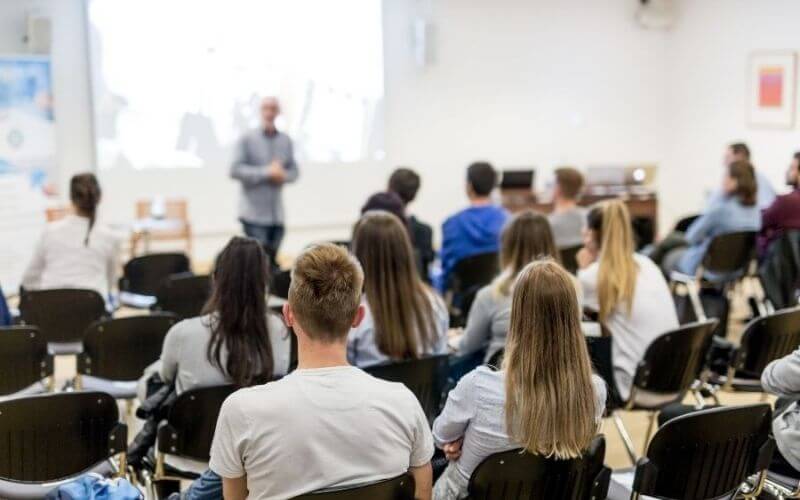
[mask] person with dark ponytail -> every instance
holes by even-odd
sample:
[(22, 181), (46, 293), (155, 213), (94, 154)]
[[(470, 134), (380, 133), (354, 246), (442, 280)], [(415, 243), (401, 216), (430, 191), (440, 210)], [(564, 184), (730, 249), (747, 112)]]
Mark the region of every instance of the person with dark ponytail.
[(108, 300), (111, 289), (117, 280), (118, 266), (119, 240), (107, 229), (96, 224), (98, 206), (101, 199), (101, 188), (94, 174), (82, 173), (71, 177), (70, 188), (71, 211), (69, 215), (48, 225), (23, 276), (22, 284), (25, 289), (80, 288), (95, 290)]

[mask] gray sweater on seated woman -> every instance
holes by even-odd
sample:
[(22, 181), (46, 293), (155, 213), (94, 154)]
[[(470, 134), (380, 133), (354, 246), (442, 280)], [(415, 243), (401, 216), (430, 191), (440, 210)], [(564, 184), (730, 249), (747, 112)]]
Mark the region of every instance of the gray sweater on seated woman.
[(800, 348), (787, 356), (770, 363), (763, 372), (761, 378), (761, 384), (764, 389), (782, 398), (792, 399), (793, 401), (785, 410), (774, 418), (772, 428), (778, 449), (785, 459), (796, 469), (800, 472), (800, 406), (798, 402), (800, 398)]

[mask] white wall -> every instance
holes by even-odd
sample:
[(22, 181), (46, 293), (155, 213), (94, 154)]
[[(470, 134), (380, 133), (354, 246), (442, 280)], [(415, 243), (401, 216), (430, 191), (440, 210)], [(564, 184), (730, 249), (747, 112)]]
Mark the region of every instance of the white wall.
[[(797, 132), (752, 131), (745, 127), (745, 57), (752, 48), (800, 48), (800, 33), (794, 25), (800, 6), (795, 0), (678, 0), (681, 14), (678, 25), (670, 33), (641, 30), (632, 19), (638, 0), (606, 0), (602, 2), (535, 0), (385, 0), (384, 23), (386, 78), (386, 161), (380, 164), (305, 166), (299, 183), (286, 189), (290, 230), (286, 249), (294, 250), (313, 237), (344, 236), (367, 195), (381, 188), (395, 164), (411, 164), (423, 174), (423, 189), (413, 210), (436, 225), (465, 202), (460, 182), (466, 163), (482, 157), (500, 166), (534, 165), (548, 169), (559, 163), (660, 162), (662, 220), (670, 220), (697, 207), (704, 190), (717, 182), (722, 147), (732, 139), (750, 140), (758, 162), (777, 182)], [(83, 0), (7, 0), (0, 2), (0, 52), (20, 51), (26, 10), (34, 7), (50, 13), (54, 23), (54, 74), (60, 169), (63, 182), (72, 172), (92, 166), (92, 151)], [(223, 166), (196, 171), (176, 170), (104, 175), (106, 219), (118, 221), (131, 217), (134, 198), (155, 194), (189, 197), (196, 231), (217, 241), (235, 230), (236, 187)], [(420, 15), (430, 20), (435, 28), (433, 65), (417, 68), (411, 52), (411, 22)]]

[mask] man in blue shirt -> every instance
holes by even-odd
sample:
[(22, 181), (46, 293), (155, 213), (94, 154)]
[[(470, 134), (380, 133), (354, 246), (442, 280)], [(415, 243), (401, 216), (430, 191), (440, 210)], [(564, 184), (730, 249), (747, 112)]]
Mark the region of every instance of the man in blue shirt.
[(438, 284), (441, 292), (449, 289), (451, 274), (456, 264), (463, 259), (480, 254), (498, 251), (501, 230), (508, 216), (506, 211), (492, 202), (490, 196), (497, 183), (497, 173), (489, 162), (477, 162), (470, 165), (467, 170), (467, 185), (466, 190), (470, 203), (469, 207), (448, 218), (443, 225), (443, 241), (441, 251), (442, 274)]

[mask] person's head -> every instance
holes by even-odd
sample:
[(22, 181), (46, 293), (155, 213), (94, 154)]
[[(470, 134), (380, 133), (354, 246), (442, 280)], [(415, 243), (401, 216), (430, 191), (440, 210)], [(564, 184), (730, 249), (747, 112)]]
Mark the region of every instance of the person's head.
[(344, 350), (350, 329), (359, 325), (364, 315), (364, 308), (360, 305), (363, 285), (363, 272), (357, 260), (346, 249), (334, 244), (328, 243), (313, 246), (304, 251), (297, 259), (292, 270), (288, 301), (284, 308), (284, 315), (287, 325), (293, 329), (298, 337), (298, 341), (337, 346)]
[(752, 206), (756, 204), (757, 186), (754, 169), (752, 165), (746, 161), (735, 161), (727, 166), (727, 174), (723, 179), (723, 189), (726, 194), (738, 198), (739, 202), (746, 206)]
[(598, 255), (598, 278), (599, 314), (602, 322), (606, 319), (618, 305), (623, 305), (630, 314), (638, 271), (638, 266), (633, 257), (635, 249), (631, 219), (626, 205), (621, 201), (616, 199), (601, 202), (593, 206), (588, 213), (586, 228), (584, 234), (584, 245), (589, 251)]
[(559, 459), (575, 458), (581, 455), (598, 430), (595, 412), (595, 398), (590, 360), (580, 323), (581, 314), (574, 283), (568, 272), (555, 262), (546, 260), (532, 263), (522, 270), (513, 294), (509, 330), (503, 365), (506, 382), (506, 426), (512, 438), (531, 453)]
[(795, 188), (800, 186), (799, 179), (800, 181), (800, 152), (796, 152), (794, 155), (786, 174), (786, 180), (787, 184)]
[(501, 239), (500, 264), (504, 272), (499, 279), (498, 290), (502, 295), (508, 295), (517, 276), (525, 266), (536, 260), (548, 258), (558, 261), (560, 260), (550, 225), (546, 217), (531, 210), (526, 210), (516, 215), (507, 223), (502, 232)]
[(577, 169), (569, 167), (562, 167), (555, 170), (555, 178), (554, 199), (559, 200), (576, 201), (579, 197), (582, 191), (584, 183), (584, 177)]
[(724, 161), (725, 165), (728, 165), (736, 161), (745, 161), (749, 162), (751, 153), (748, 146), (742, 142), (737, 142), (729, 145), (725, 152)]
[(364, 271), (364, 293), (374, 320), (377, 346), (380, 351), (393, 359), (417, 358), (421, 352), (429, 352), (433, 345), (435, 336), (433, 313), (427, 289), (419, 277), (407, 231), (397, 218), (385, 212), (369, 212), (364, 215), (355, 226), (352, 241), (352, 249)]
[(95, 175), (91, 173), (83, 173), (72, 176), (70, 184), (70, 199), (76, 214), (89, 219), (89, 229), (86, 234), (84, 243), (88, 245), (89, 239), (89, 235), (95, 223), (97, 207), (101, 199), (101, 189), (98, 181)]
[(420, 176), (415, 172), (409, 168), (404, 167), (400, 167), (391, 174), (388, 185), (388, 191), (397, 194), (402, 201), (404, 205), (407, 205), (415, 199), (421, 183)]
[(400, 197), (395, 192), (380, 192), (374, 194), (368, 198), (366, 202), (361, 209), (361, 215), (373, 211), (381, 211), (390, 213), (398, 218), (404, 225), (406, 222), (406, 217), (404, 212), (405, 206)]
[(270, 130), (275, 128), (275, 120), (281, 111), (279, 102), (277, 98), (273, 96), (263, 98), (262, 100), (260, 109), (262, 124), (265, 128)]
[(491, 193), (496, 186), (497, 182), (497, 174), (493, 166), (487, 162), (474, 162), (467, 169), (467, 191), (468, 195), (471, 200), (489, 197)]
[(260, 243), (252, 238), (233, 237), (217, 258), (212, 275), (212, 293), (204, 309), (204, 314), (209, 314), (209, 323), (212, 334), (207, 349), (207, 356), (210, 362), (222, 370), (237, 386), (246, 386), (264, 382), (272, 377), (274, 364), (268, 328), (266, 298), (269, 275), (269, 261)]

